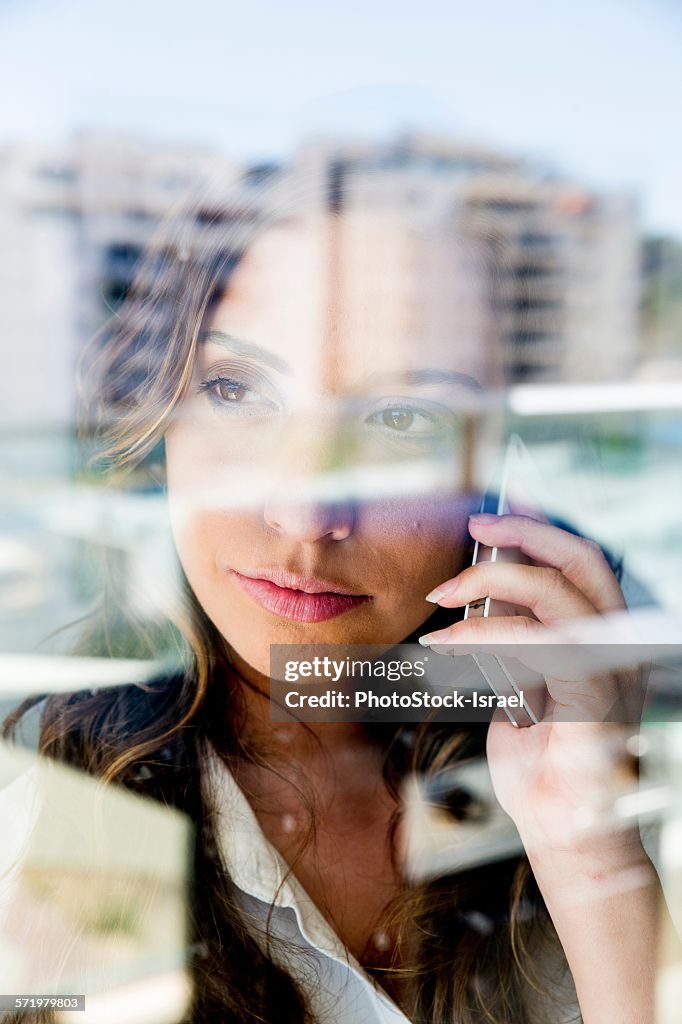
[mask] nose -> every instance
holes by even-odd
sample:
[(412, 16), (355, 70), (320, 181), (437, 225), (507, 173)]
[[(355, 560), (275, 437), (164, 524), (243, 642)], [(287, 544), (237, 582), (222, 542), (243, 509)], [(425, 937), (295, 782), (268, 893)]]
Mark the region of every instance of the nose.
[(334, 462), (330, 458), (336, 446), (335, 423), (331, 416), (318, 416), (314, 420), (301, 416), (292, 419), (286, 436), (282, 438), (277, 457), (277, 480), (264, 504), (264, 518), (267, 525), (276, 532), (302, 542), (337, 541), (347, 539), (353, 531), (355, 523), (355, 510), (352, 500), (337, 500), (315, 492)]
[(354, 511), (350, 503), (330, 503), (284, 497), (279, 496), (265, 503), (264, 520), (270, 528), (281, 534), (301, 542), (338, 541), (346, 539), (351, 535), (354, 525)]

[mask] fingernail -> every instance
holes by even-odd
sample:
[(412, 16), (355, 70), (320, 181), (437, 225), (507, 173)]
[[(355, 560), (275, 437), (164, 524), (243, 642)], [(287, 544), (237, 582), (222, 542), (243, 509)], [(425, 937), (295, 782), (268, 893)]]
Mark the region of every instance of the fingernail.
[(500, 517), (494, 514), (488, 513), (477, 513), (469, 515), (469, 521), (474, 523), (487, 524), (497, 521)]
[(426, 596), (425, 600), (433, 603), (437, 603), (443, 598), (452, 594), (456, 588), (459, 580), (455, 578), (442, 584), (433, 590)]
[(432, 634), (429, 633), (419, 637), (419, 643), (422, 645), (427, 646), (432, 643)]
[(424, 600), (429, 601), (433, 604), (437, 604), (443, 597), (449, 597), (457, 588), (460, 581), (458, 577), (454, 577), (456, 579), (447, 581), (447, 583), (442, 583), (429, 594), (427, 594)]

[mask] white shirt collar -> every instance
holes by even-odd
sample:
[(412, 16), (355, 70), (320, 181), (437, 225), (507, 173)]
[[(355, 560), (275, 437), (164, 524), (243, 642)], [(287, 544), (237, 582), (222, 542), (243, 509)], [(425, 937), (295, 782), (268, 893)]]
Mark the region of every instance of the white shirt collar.
[(239, 889), (269, 905), (293, 908), (302, 933), (309, 942), (327, 955), (363, 970), (330, 926), (296, 877), (290, 871), (283, 857), (266, 838), (251, 806), (226, 764), (218, 754), (212, 744), (208, 743), (207, 781), (211, 789), (211, 806), (218, 812), (217, 833), (224, 862), (231, 878)]

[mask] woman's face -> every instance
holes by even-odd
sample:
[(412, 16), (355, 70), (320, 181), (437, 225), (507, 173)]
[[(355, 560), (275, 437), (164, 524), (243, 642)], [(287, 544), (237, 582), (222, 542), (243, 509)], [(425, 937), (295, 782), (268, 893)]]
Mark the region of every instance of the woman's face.
[[(460, 488), (462, 408), (491, 369), (485, 364), (481, 286), (452, 242), (422, 241), (389, 217), (321, 218), (269, 230), (254, 244), (238, 266), (204, 328), (190, 389), (166, 435), (167, 477), (172, 527), (180, 561), (197, 599), (242, 663), (267, 676), (272, 643), (397, 643), (415, 630), (434, 612), (425, 595), (461, 568), (466, 546), (466, 518), (474, 500)], [(415, 278), (410, 269), (430, 262), (429, 279)]]

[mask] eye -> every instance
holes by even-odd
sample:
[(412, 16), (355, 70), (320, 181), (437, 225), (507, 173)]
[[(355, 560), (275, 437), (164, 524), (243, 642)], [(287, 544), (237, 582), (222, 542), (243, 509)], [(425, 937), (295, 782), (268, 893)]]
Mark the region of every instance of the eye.
[(213, 404), (225, 411), (231, 411), (241, 415), (268, 415), (276, 412), (278, 408), (277, 403), (253, 387), (245, 380), (228, 376), (219, 375), (201, 382), (197, 390), (202, 394), (206, 394)]
[(406, 405), (392, 405), (370, 415), (365, 422), (369, 424), (399, 434), (410, 436), (416, 438), (420, 437), (424, 438), (433, 437), (440, 433), (445, 424), (439, 422), (439, 417), (423, 409)]
[(222, 401), (240, 403), (250, 390), (246, 385), (239, 381), (234, 379), (224, 377), (216, 378), (212, 381), (203, 382), (201, 386), (201, 390), (209, 392)]

